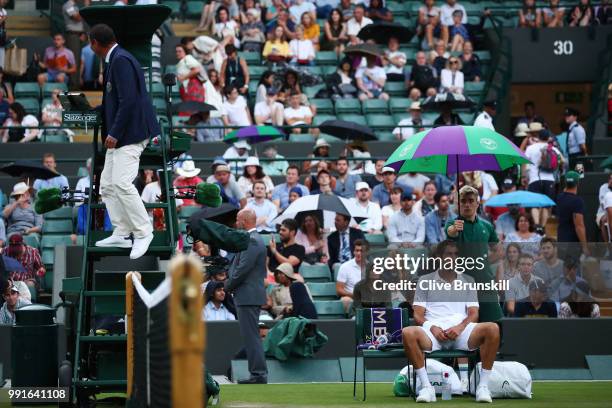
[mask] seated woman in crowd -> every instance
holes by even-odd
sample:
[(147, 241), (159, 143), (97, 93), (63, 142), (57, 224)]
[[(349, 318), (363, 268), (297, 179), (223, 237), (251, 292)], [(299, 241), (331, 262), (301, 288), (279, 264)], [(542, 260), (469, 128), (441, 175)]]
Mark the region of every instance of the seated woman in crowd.
[(221, 85), (224, 89), (228, 86), (233, 86), (237, 87), (241, 95), (248, 95), (248, 84), (250, 80), (248, 67), (246, 61), (238, 56), (238, 52), (235, 46), (231, 44), (225, 45), (225, 52), (227, 57), (223, 62), (220, 73), (220, 79)]
[(333, 98), (353, 98), (357, 97), (357, 91), (355, 76), (355, 71), (352, 66), (352, 62), (350, 59), (345, 57), (339, 64), (337, 70), (332, 75), (328, 77), (327, 83)]
[(238, 22), (230, 17), (228, 9), (222, 5), (217, 12), (217, 16), (214, 28), (214, 35), (222, 40), (220, 44), (223, 47), (229, 44), (233, 44), (236, 48), (240, 48), (239, 33), (239, 26)]
[(298, 94), (300, 95), (300, 105), (302, 105), (310, 108), (313, 116), (316, 115), (316, 107), (310, 104), (308, 98), (302, 91), (299, 81), (298, 73), (291, 69), (286, 71), (283, 83), (279, 92), (278, 98), (279, 102), (283, 103), (285, 107), (289, 107), (290, 103), (291, 95)]
[(463, 52), (460, 58), (462, 66), (462, 71), (464, 75), (464, 80), (470, 82), (479, 82), (482, 76), (481, 69), (481, 63), (479, 58), (473, 51), (473, 45), (471, 41), (465, 41), (463, 45)]
[(297, 66), (314, 66), (315, 52), (312, 41), (304, 37), (304, 28), (302, 25), (298, 25), (295, 30), (298, 37), (290, 41), (290, 52), (292, 56), (291, 64)]
[(242, 26), (248, 22), (248, 10), (253, 9), (259, 11), (259, 4), (254, 0), (242, 0), (239, 5), (239, 16), (237, 20), (241, 25)]
[[(54, 89), (51, 94), (51, 102), (46, 104), (43, 108), (41, 114), (43, 126), (54, 127), (60, 127), (62, 124), (62, 116), (63, 108), (59, 99), (60, 91), (59, 89)], [(68, 135), (71, 142), (73, 133), (70, 129), (42, 129), (40, 138), (44, 140), (44, 135)]]
[(176, 72), (180, 95), (182, 101), (191, 101), (204, 102), (205, 98), (205, 93), (203, 83), (203, 79), (207, 79), (202, 64), (198, 61), (189, 53), (184, 45), (178, 44), (176, 47), (176, 57), (178, 61), (176, 65)]
[(383, 0), (371, 0), (370, 5), (367, 10), (366, 15), (368, 17), (374, 22), (393, 22), (393, 16), (391, 12), (384, 6)]
[(246, 21), (243, 21), (241, 32), (242, 37), (241, 42), (243, 51), (260, 53), (262, 51), (265, 40), (265, 28), (260, 19), (260, 10), (255, 8), (249, 8), (246, 12)]
[(446, 49), (446, 43), (442, 40), (436, 40), (434, 48), (429, 54), (429, 60), (431, 65), (436, 69), (438, 76), (445, 67), (449, 57), (450, 57), (450, 53)]
[(441, 38), (442, 34), (442, 27), (440, 21), (440, 8), (436, 6), (434, 0), (425, 0), (423, 5), (418, 9), (417, 31), (416, 33), (419, 38), (422, 38), (421, 47), (424, 50), (428, 50), (433, 49), (435, 45), (434, 40), (436, 38)]
[(450, 28), (450, 40), (451, 45), (450, 49), (452, 53), (453, 52), (461, 51), (463, 47), (463, 43), (470, 40), (468, 29), (462, 22), (463, 16), (463, 11), (459, 10), (455, 10), (452, 15), (453, 20), (453, 24)]
[(7, 224), (6, 233), (8, 239), (14, 234), (28, 235), (33, 234), (38, 237), (42, 231), (43, 217), (36, 213), (32, 205), (33, 199), (33, 190), (29, 187), (23, 181), (15, 185), (11, 194), (9, 204), (4, 207), (2, 215)]
[[(506, 247), (505, 251), (505, 255), (501, 262), (499, 262), (496, 273), (496, 281), (498, 282), (507, 281), (514, 277), (518, 272), (518, 261), (521, 254), (521, 246), (517, 243), (509, 243)], [(505, 291), (501, 290), (499, 294), (500, 294), (500, 302), (504, 300)]]
[(258, 84), (256, 91), (256, 98), (255, 102), (256, 104), (266, 100), (267, 95), (269, 90), (274, 86), (275, 75), (274, 71), (269, 70), (264, 72), (261, 77)]
[(341, 11), (337, 8), (332, 10), (324, 26), (324, 31), (325, 35), (324, 40), (324, 50), (334, 50), (339, 57), (343, 51), (345, 46), (348, 41), (347, 31), (347, 27), (343, 20)]
[(505, 238), (505, 243), (520, 243), (522, 253), (527, 253), (535, 257), (537, 257), (539, 253), (539, 244), (542, 238), (543, 237), (535, 232), (535, 223), (532, 216), (529, 214), (521, 214), (518, 218), (515, 225), (516, 232), (508, 234)]
[(225, 96), (226, 98), (222, 106), (223, 112), (223, 122), (226, 127), (233, 127), (225, 129), (227, 133), (239, 127), (250, 126), (252, 123), (251, 115), (245, 98), (239, 94), (237, 87), (231, 85), (225, 89)]
[(270, 177), (265, 174), (258, 158), (250, 155), (244, 163), (244, 170), (237, 182), (240, 189), (247, 198), (252, 197), (253, 184), (259, 181), (265, 184), (268, 195), (271, 195), (272, 190), (274, 189), (274, 185)]
[(14, 102), (14, 97), (12, 87), (10, 82), (6, 81), (5, 81), (3, 68), (1, 66), (0, 68), (0, 88), (3, 92), (4, 97), (9, 103), (9, 104)]
[(310, 40), (315, 50), (317, 51), (321, 48), (319, 47), (320, 33), (320, 27), (314, 19), (312, 13), (306, 12), (301, 15), (300, 24), (303, 28), (304, 32), (304, 39)]
[(406, 81), (407, 77), (405, 69), (407, 62), (407, 57), (405, 53), (399, 50), (399, 39), (395, 37), (390, 37), (388, 43), (388, 48), (385, 52), (385, 59), (383, 60), (384, 66), (388, 81), (397, 81), (401, 82)]
[(537, 28), (541, 27), (541, 13), (539, 9), (535, 6), (535, 0), (523, 0), (523, 7), (518, 11), (519, 19), (518, 25), (521, 27)]
[(239, 19), (239, 8), (236, 0), (214, 0), (209, 3), (204, 5), (202, 11), (199, 26), (194, 30), (197, 32), (213, 32), (214, 28), (215, 20), (218, 14), (219, 7), (225, 7), (228, 11), (230, 19)]
[(292, 56), (290, 51), (289, 44), (286, 39), (284, 28), (277, 26), (274, 30), (269, 40), (265, 43), (262, 55), (268, 62), (274, 64), (274, 63), (287, 62)]
[(592, 24), (595, 16), (594, 10), (589, 0), (580, 0), (578, 5), (573, 8), (570, 14), (569, 19), (569, 26), (588, 26)]
[[(13, 102), (9, 108), (9, 116), (2, 125), (9, 128), (4, 129), (3, 132), (2, 143), (13, 142), (17, 142), (24, 143), (33, 141), (39, 137), (39, 129), (35, 128), (39, 126), (39, 122), (34, 115), (27, 114), (23, 106), (18, 102)], [(14, 128), (19, 126), (32, 127), (27, 129), (21, 128)]]
[(464, 89), (464, 75), (461, 69), (461, 60), (457, 57), (450, 57), (446, 64), (446, 68), (442, 70), (441, 75), (441, 83), (440, 92), (444, 92), (457, 93), (462, 94)]
[(386, 229), (390, 219), (394, 214), (398, 213), (401, 209), (401, 196), (404, 190), (400, 187), (393, 187), (391, 190), (389, 197), (390, 197), (390, 204), (384, 205), (381, 210), (383, 226)]
[(316, 215), (310, 214), (304, 217), (301, 225), (296, 234), (295, 241), (298, 244), (304, 246), (306, 255), (303, 261), (310, 264), (321, 263), (327, 264), (329, 257), (329, 252), (327, 244), (327, 239)]
[(255, 104), (254, 111), (255, 121), (257, 125), (264, 125), (283, 126), (284, 118), (284, 107), (281, 103), (277, 101), (277, 91), (273, 87), (267, 90), (266, 99)]
[(542, 9), (542, 14), (544, 25), (545, 26), (550, 28), (563, 27), (565, 18), (565, 11), (566, 11), (564, 7), (559, 7), (560, 0), (549, 0), (549, 6)]

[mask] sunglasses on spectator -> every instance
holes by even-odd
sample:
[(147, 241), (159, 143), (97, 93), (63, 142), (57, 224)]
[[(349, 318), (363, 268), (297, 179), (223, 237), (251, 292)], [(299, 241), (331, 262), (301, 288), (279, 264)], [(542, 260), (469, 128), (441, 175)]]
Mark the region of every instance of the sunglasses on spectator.
[(450, 64), (457, 64), (460, 62), (457, 60), (450, 60)]

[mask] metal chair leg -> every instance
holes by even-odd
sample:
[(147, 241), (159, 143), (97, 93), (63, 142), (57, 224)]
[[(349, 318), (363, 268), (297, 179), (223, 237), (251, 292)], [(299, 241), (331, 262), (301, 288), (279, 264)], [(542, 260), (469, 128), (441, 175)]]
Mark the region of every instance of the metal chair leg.
[(363, 401), (366, 401), (366, 360), (364, 356), (363, 358), (363, 362), (362, 366), (363, 372)]
[(354, 364), (354, 369), (353, 394), (354, 399), (356, 399), (356, 391), (357, 373), (357, 360), (358, 354), (357, 349), (355, 349)]

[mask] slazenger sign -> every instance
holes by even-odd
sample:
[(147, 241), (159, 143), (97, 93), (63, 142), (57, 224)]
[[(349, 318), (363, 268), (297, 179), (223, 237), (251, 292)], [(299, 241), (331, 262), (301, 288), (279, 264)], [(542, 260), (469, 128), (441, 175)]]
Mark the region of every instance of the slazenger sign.
[(63, 116), (63, 121), (72, 122), (96, 122), (98, 119), (98, 115), (94, 113), (89, 114), (75, 113), (64, 113)]

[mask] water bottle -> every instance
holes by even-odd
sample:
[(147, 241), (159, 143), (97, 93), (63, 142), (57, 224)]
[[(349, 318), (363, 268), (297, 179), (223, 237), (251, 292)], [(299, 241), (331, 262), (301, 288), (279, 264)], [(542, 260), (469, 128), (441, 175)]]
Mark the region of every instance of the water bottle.
[(443, 372), (442, 385), (442, 400), (450, 400), (452, 399), (452, 395), (450, 377), (448, 372)]

